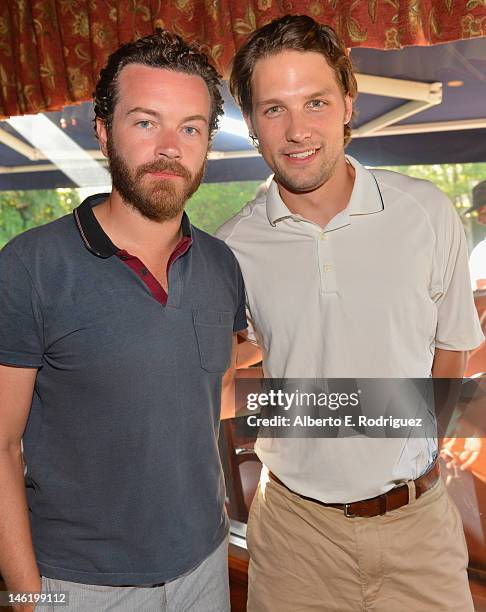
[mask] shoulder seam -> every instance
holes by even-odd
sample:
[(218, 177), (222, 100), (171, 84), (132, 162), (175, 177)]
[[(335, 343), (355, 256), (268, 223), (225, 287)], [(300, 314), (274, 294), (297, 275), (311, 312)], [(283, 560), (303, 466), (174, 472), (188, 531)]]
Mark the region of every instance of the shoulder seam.
[[(27, 275), (29, 279), (30, 284), (38, 299), (42, 308), (42, 300), (38, 290), (30, 273), (28, 269), (23, 260), (16, 250), (14, 244), (11, 244), (11, 249), (15, 256), (18, 260)], [(42, 323), (43, 343), (45, 346), (45, 328), (44, 315), (42, 315)]]
[(10, 247), (25, 271), (29, 279), (31, 285), (36, 293), (38, 297), (41, 303), (41, 299), (37, 289), (30, 273), (28, 269), (23, 260), (16, 250), (14, 244), (11, 244)]
[(379, 177), (376, 177), (378, 181), (389, 189), (393, 190), (402, 194), (414, 201), (421, 210), (426, 219), (429, 228), (435, 238), (436, 238), (436, 234), (433, 227), (428, 214), (422, 203), (414, 196), (408, 192), (398, 188), (396, 186), (388, 184), (388, 183), (379, 179)]
[(251, 208), (251, 210), (250, 214), (246, 216), (242, 216), (235, 224), (230, 233), (223, 241), (226, 245), (228, 243), (227, 242), (231, 237), (240, 223), (246, 219), (249, 219), (253, 214), (257, 204), (255, 200), (253, 200), (246, 204), (249, 205), (253, 203), (256, 203)]

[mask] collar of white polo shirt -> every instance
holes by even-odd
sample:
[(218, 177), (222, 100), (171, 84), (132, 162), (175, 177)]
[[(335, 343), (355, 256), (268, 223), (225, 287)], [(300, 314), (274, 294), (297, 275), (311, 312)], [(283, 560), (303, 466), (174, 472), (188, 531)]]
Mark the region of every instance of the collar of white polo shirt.
[[(384, 206), (380, 191), (374, 175), (366, 170), (359, 162), (350, 156), (346, 156), (346, 161), (352, 165), (355, 171), (355, 179), (351, 196), (346, 208), (335, 216), (329, 223), (325, 230), (330, 231), (350, 224), (349, 216), (372, 214), (384, 211)], [(291, 219), (297, 222), (307, 221), (303, 216), (291, 212), (280, 196), (278, 185), (274, 178), (269, 184), (266, 202), (267, 217), (271, 225), (275, 227), (277, 223), (286, 219)]]

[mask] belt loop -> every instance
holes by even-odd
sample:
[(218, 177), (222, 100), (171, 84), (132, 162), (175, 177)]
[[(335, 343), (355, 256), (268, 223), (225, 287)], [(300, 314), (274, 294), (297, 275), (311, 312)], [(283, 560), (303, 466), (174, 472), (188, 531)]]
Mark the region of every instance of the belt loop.
[(409, 505), (415, 503), (416, 499), (416, 491), (415, 484), (414, 480), (408, 480), (406, 484), (407, 484), (409, 497)]

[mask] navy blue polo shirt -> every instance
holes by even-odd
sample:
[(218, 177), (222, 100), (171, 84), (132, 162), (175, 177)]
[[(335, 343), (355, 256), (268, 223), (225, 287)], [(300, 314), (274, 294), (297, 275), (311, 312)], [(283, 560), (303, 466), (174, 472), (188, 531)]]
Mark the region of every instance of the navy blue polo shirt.
[(139, 585), (166, 582), (191, 570), (216, 549), (226, 535), (228, 526), (224, 506), (225, 491), (217, 443), (222, 375), (229, 365), (233, 332), (246, 328), (243, 283), (239, 267), (230, 249), (221, 241), (190, 225), (186, 215), (182, 221), (186, 243), (171, 260), (165, 304), (154, 293), (154, 289), (120, 254), (99, 225), (91, 209), (104, 197), (88, 198), (73, 214), (25, 233), (12, 240), (0, 254), (0, 364), (39, 368), (30, 414), (24, 436), (27, 493), (36, 558), (42, 576), (90, 584), (115, 585)]

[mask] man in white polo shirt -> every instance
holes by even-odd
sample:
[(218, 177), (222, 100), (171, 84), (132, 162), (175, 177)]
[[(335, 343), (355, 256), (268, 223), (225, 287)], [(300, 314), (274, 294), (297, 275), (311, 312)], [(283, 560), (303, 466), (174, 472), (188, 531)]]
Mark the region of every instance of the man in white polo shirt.
[[(475, 305), (482, 325), (483, 333), (486, 331), (486, 236), (475, 246), (471, 253), (469, 260), (469, 266), (471, 277), (472, 288), (474, 292)], [(471, 207), (465, 211), (465, 214), (477, 211), (477, 222), (486, 227), (486, 179), (475, 185), (472, 191), (472, 197), (473, 203)], [(475, 374), (486, 372), (486, 344), (483, 345), (470, 353), (466, 369), (466, 375), (471, 376)]]
[[(469, 261), (472, 285), (474, 291), (486, 289), (486, 238), (482, 238), (484, 239), (476, 245), (471, 254)], [(465, 211), (465, 215), (475, 211), (477, 212), (477, 222), (486, 227), (486, 179), (476, 184), (472, 191), (472, 206)]]
[[(283, 17), (253, 33), (235, 56), (230, 85), (263, 157), (275, 173), (267, 194), (256, 198), (218, 231), (237, 256), (245, 279), (248, 313), (263, 356), (264, 375), (271, 378), (389, 378), (462, 377), (466, 356), (483, 338), (472, 301), (464, 237), (460, 222), (448, 199), (431, 184), (387, 171), (370, 172), (343, 151), (350, 137), (353, 98), (357, 94), (356, 80), (344, 46), (331, 29), (303, 16)], [(439, 480), (435, 438), (377, 439), (359, 437), (334, 439), (258, 439), (256, 450), (267, 469), (251, 509), (247, 534), (250, 555), (248, 611), (252, 612), (349, 611), (363, 610), (413, 612), (473, 610), (466, 573), (467, 555), (460, 518)]]

